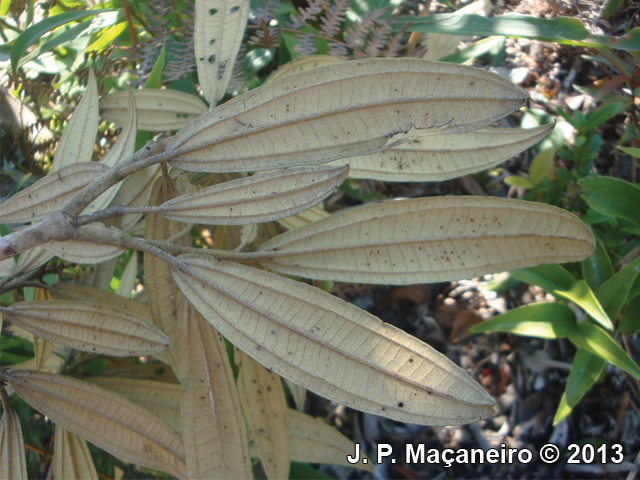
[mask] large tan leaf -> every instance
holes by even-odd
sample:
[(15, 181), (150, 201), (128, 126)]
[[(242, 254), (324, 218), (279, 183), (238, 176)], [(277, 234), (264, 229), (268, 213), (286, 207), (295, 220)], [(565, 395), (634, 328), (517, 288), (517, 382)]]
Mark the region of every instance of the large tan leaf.
[(252, 478), (248, 441), (236, 388), (224, 341), (218, 332), (206, 322), (189, 302), (185, 301), (181, 303), (178, 337), (178, 347), (180, 354), (179, 376), (186, 389), (181, 398), (183, 436), (187, 458), (187, 465), (190, 478), (197, 479), (219, 478), (224, 479), (238, 478), (243, 479)]
[(150, 308), (146, 305), (97, 288), (70, 283), (60, 283), (52, 285), (51, 290), (52, 296), (57, 300), (63, 300), (85, 302), (97, 305), (121, 310), (134, 316), (143, 318), (149, 322), (152, 322)]
[(9, 223), (36, 222), (59, 210), (64, 203), (108, 169), (103, 165), (94, 162), (70, 165), (39, 180), (32, 185), (9, 198), (0, 205), (0, 222)]
[(211, 107), (215, 107), (217, 101), (223, 97), (226, 92), (246, 26), (250, 7), (250, 0), (195, 0), (194, 45), (199, 82), (202, 90)]
[(34, 371), (14, 371), (7, 375), (10, 382), (19, 396), (34, 408), (50, 418), (64, 429), (77, 435), (112, 454), (126, 461), (163, 471), (181, 478), (187, 478), (184, 447), (179, 434), (173, 430), (156, 416), (122, 396), (97, 386), (70, 377)]
[[(144, 269), (148, 296), (154, 324), (167, 335), (170, 340), (170, 344), (167, 352), (172, 366), (176, 369), (178, 364), (176, 335), (178, 307), (183, 300), (182, 294), (172, 278), (169, 266), (163, 261), (152, 255), (144, 255)], [(151, 240), (165, 240), (181, 232), (187, 224), (166, 219), (154, 213), (148, 215), (145, 238)], [(149, 202), (151, 206), (161, 205), (179, 195), (168, 177), (163, 176), (156, 181)], [(191, 246), (191, 239), (189, 234), (180, 238), (176, 243), (182, 246)]]
[(117, 393), (124, 396), (133, 402), (145, 408), (159, 417), (169, 424), (173, 429), (180, 433), (182, 432), (181, 417), (181, 408), (180, 403), (182, 394), (185, 390), (181, 385), (151, 380), (108, 377), (89, 377), (87, 381)]
[(320, 67), (344, 62), (344, 60), (328, 55), (310, 55), (287, 63), (279, 68), (268, 77), (264, 84), (272, 82), (276, 80), (300, 73)]
[(311, 208), (289, 217), (278, 220), (278, 223), (288, 230), (294, 229), (322, 219), (331, 215), (320, 205), (316, 205)]
[[(100, 159), (100, 163), (109, 167), (113, 167), (127, 158), (134, 153), (137, 130), (137, 112), (132, 91), (128, 88), (127, 93), (129, 98), (126, 123), (125, 123), (117, 140), (105, 155)], [(82, 213), (87, 214), (107, 207), (115, 197), (122, 183), (121, 181), (98, 196)]]
[(290, 216), (309, 208), (333, 193), (346, 177), (349, 170), (347, 166), (340, 168), (322, 166), (318, 167), (296, 167), (243, 178), (205, 188), (196, 193), (181, 196), (165, 203), (157, 210), (159, 214), (169, 219), (193, 223), (208, 223), (220, 225), (233, 225), (266, 222)]
[(440, 181), (474, 173), (496, 165), (537, 143), (553, 129), (554, 123), (546, 125), (530, 129), (508, 128), (484, 128), (466, 133), (419, 137), (386, 150), (368, 155), (356, 156), (337, 160), (331, 164), (351, 166), (350, 177), (385, 181), (414, 182)]
[(234, 99), (200, 117), (184, 127), (168, 143), (167, 150), (175, 152), (175, 158), (169, 163), (185, 170), (218, 172), (267, 170), (282, 167), (326, 162), (348, 156), (371, 153), (380, 150), (391, 136), (414, 128), (425, 129), (424, 134), (459, 133), (476, 129), (491, 123), (522, 106), (527, 96), (523, 90), (495, 74), (463, 66), (407, 58), (397, 59), (381, 58), (348, 62), (322, 67), (275, 81)]
[[(126, 249), (113, 246), (75, 240), (69, 240), (65, 241), (57, 241), (44, 244), (43, 247), (47, 252), (65, 260), (82, 264), (96, 264), (120, 256)], [(106, 229), (105, 225), (101, 223), (93, 223), (78, 228), (79, 231), (100, 231)]]
[(27, 480), (28, 476), (26, 466), (26, 460), (22, 432), (19, 419), (16, 413), (10, 406), (7, 396), (2, 392), (2, 397), (3, 413), (0, 419), (0, 478), (14, 480)]
[[(207, 111), (207, 106), (195, 96), (173, 90), (163, 89), (140, 89), (132, 91), (137, 111), (137, 127), (142, 130), (157, 131), (162, 131), (178, 129)], [(128, 93), (123, 91), (110, 94), (100, 99), (100, 115), (106, 120), (124, 126), (128, 120), (128, 111), (130, 103)]]
[(72, 115), (56, 148), (54, 158), (51, 165), (50, 175), (69, 165), (91, 161), (98, 128), (99, 114), (98, 90), (96, 80), (92, 69), (89, 69), (88, 81), (86, 90)]
[(273, 256), (259, 263), (280, 272), (312, 278), (365, 283), (398, 284), (431, 283), (475, 277), (486, 274), (547, 263), (560, 263), (576, 261), (586, 258), (593, 252), (594, 239), (588, 228), (574, 215), (558, 208), (538, 203), (496, 198), (495, 197), (438, 197), (384, 202), (348, 210), (301, 228), (287, 232), (260, 246), (259, 250)]
[(180, 255), (172, 271), (178, 284), (191, 303), (232, 343), (268, 368), (302, 386), (337, 402), (367, 412), (410, 423), (437, 425), (452, 425), (470, 422), (493, 415), (493, 399), (459, 367), (427, 345), (404, 332), (382, 322), (374, 316), (319, 289), (256, 269), (199, 255)]
[(67, 431), (56, 423), (55, 434), (54, 452), (52, 462), (53, 474), (54, 480), (98, 480), (98, 475), (85, 440), (72, 433)]
[(63, 301), (50, 302), (46, 301), (32, 301), (13, 304), (5, 309), (6, 317), (21, 328), (41, 337), (79, 350), (117, 356), (147, 355), (164, 351), (170, 340), (160, 331), (143, 319), (113, 308), (81, 302)]
[(273, 372), (269, 372), (254, 360), (239, 350), (235, 350), (235, 358), (239, 368), (237, 383), (238, 392), (247, 428), (248, 437), (253, 440), (260, 459), (268, 479), (272, 480), (284, 478), (288, 478), (291, 456), (291, 452), (289, 428), (287, 424), (287, 403), (279, 376)]
[[(115, 205), (123, 205), (129, 207), (144, 207), (148, 205), (154, 184), (161, 173), (161, 165), (154, 165), (136, 172), (125, 179), (112, 202)], [(117, 219), (119, 228), (125, 231), (129, 231), (141, 218), (143, 214), (128, 214)]]
[(18, 259), (16, 269), (25, 273), (34, 269), (49, 261), (54, 256), (41, 246), (37, 246), (21, 253)]

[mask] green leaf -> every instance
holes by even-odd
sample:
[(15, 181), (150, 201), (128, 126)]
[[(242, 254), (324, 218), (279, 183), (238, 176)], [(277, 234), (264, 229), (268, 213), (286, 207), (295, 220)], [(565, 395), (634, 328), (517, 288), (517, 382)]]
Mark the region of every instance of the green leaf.
[(163, 44), (155, 64), (148, 77), (144, 85), (144, 88), (160, 88), (161, 82), (162, 73), (165, 63), (165, 44)]
[(600, 16), (604, 19), (608, 19), (626, 0), (607, 0)]
[(504, 179), (504, 182), (509, 185), (512, 185), (527, 189), (530, 189), (534, 187), (533, 183), (529, 180), (519, 175), (511, 176)]
[(568, 334), (569, 340), (577, 346), (590, 352), (617, 366), (637, 379), (640, 379), (640, 368), (616, 342), (603, 330), (599, 327), (595, 325), (584, 322), (577, 325), (575, 329)]
[(596, 292), (597, 297), (610, 318), (615, 319), (620, 312), (623, 306), (629, 299), (629, 294), (640, 272), (640, 257), (638, 257), (627, 265), (599, 287)]
[(546, 149), (540, 151), (534, 158), (531, 163), (529, 170), (529, 177), (531, 182), (535, 185), (539, 184), (546, 176), (553, 163), (555, 152), (553, 149)]
[(640, 158), (640, 148), (636, 148), (624, 147), (618, 146), (617, 148), (622, 151), (636, 158)]
[(582, 196), (586, 201), (590, 207), (604, 214), (623, 218), (632, 222), (640, 227), (640, 189), (630, 183), (623, 180), (609, 177), (597, 177), (589, 177), (579, 180), (578, 184), (583, 188), (584, 192)]
[(640, 328), (640, 296), (635, 296), (628, 304), (622, 316), (618, 327), (618, 331), (622, 331), (630, 336), (635, 334)]
[(69, 22), (88, 16), (92, 16), (101, 13), (114, 11), (110, 9), (99, 9), (97, 10), (92, 10), (70, 11), (61, 13), (45, 19), (31, 26), (22, 32), (16, 39), (13, 45), (10, 55), (12, 69), (15, 74), (19, 61), (30, 46), (46, 33)]
[(7, 13), (10, 7), (11, 1), (12, 0), (1, 0), (0, 3), (0, 16), (6, 16)]
[(588, 131), (593, 130), (604, 123), (611, 118), (625, 110), (624, 105), (620, 102), (615, 102), (610, 104), (601, 106), (587, 116), (586, 122), (583, 126), (583, 130)]
[(497, 36), (481, 40), (472, 44), (467, 47), (450, 54), (440, 59), (440, 61), (462, 64), (481, 56), (490, 52), (503, 41), (503, 38)]
[(594, 254), (582, 261), (582, 271), (583, 277), (592, 290), (597, 290), (601, 285), (612, 277), (614, 273), (613, 267), (609, 256), (607, 253), (605, 248), (596, 234), (594, 236), (596, 243)]
[(92, 20), (88, 20), (69, 28), (44, 44), (35, 49), (19, 61), (18, 67), (21, 67), (35, 58), (36, 58), (42, 54), (47, 52), (58, 46), (69, 41), (74, 40), (85, 30), (91, 25)]
[(295, 462), (291, 462), (289, 472), (289, 480), (333, 480), (334, 478), (312, 467), (307, 463)]
[(118, 24), (110, 27), (96, 39), (97, 40), (85, 48), (84, 52), (86, 53), (96, 51), (100, 51), (108, 46), (125, 30), (127, 26), (127, 22), (122, 22)]
[(470, 333), (491, 332), (506, 332), (521, 335), (552, 339), (563, 338), (569, 336), (576, 326), (576, 320), (574, 312), (567, 305), (559, 303), (543, 302), (519, 307), (497, 316), (490, 320), (474, 326), (469, 329)]
[(593, 354), (586, 350), (579, 348), (576, 353), (568, 379), (566, 387), (559, 406), (553, 421), (554, 425), (558, 423), (565, 418), (578, 403), (586, 393), (597, 381), (605, 367), (606, 363), (602, 358)]
[(607, 329), (613, 329), (613, 324), (600, 304), (597, 298), (584, 280), (575, 280), (573, 276), (559, 265), (552, 264), (516, 270), (509, 272), (518, 279), (540, 287), (547, 292), (561, 299), (573, 302)]
[(440, 33), (469, 36), (477, 35), (482, 36), (490, 36), (499, 35), (518, 38), (527, 38), (563, 44), (590, 47), (606, 47), (632, 51), (640, 51), (640, 28), (634, 28), (621, 37), (615, 37), (604, 35), (593, 35), (587, 30), (579, 19), (567, 17), (558, 17), (551, 19), (538, 18), (514, 13), (488, 18), (475, 14), (454, 14), (437, 14), (420, 17), (405, 16), (397, 18), (393, 23), (393, 27), (397, 30), (407, 23), (410, 23), (407, 31), (427, 33)]

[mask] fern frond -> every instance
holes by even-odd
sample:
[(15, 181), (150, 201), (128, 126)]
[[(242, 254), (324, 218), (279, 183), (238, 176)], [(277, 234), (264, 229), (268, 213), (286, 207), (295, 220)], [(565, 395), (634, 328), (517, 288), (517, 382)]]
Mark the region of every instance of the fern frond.
[(292, 29), (297, 29), (304, 25), (306, 22), (315, 20), (318, 15), (323, 12), (323, 7), (325, 7), (329, 4), (327, 0), (311, 0), (308, 7), (304, 8), (300, 7), (299, 6), (297, 14), (291, 14), (291, 24), (287, 26)]
[(372, 27), (379, 23), (379, 17), (383, 15), (390, 8), (386, 7), (379, 10), (374, 10), (364, 15), (358, 22), (354, 22), (345, 32), (345, 42), (353, 49), (358, 49), (363, 45)]
[(348, 53), (348, 49), (344, 45), (333, 42), (328, 42), (329, 50), (329, 55), (345, 60), (349, 60)]
[(391, 26), (388, 21), (384, 21), (378, 28), (376, 28), (372, 36), (369, 41), (368, 41), (364, 51), (367, 57), (377, 57), (384, 48), (387, 43), (389, 35), (391, 31)]
[(395, 57), (399, 56), (399, 50), (405, 46), (401, 42), (402, 37), (404, 36), (410, 24), (406, 23), (399, 32), (392, 36), (389, 40), (386, 48), (383, 53), (383, 56), (388, 57)]
[(292, 48), (298, 57), (302, 57), (312, 55), (318, 51), (315, 45), (315, 39), (313, 35), (305, 34), (297, 37), (298, 43)]
[(330, 37), (334, 37), (340, 29), (340, 25), (344, 22), (347, 11), (352, 1), (353, 0), (336, 0), (334, 4), (329, 9), (329, 13), (321, 19), (320, 33), (325, 36)]
[(261, 0), (255, 10), (256, 17), (250, 20), (251, 23), (258, 24), (262, 22), (269, 23), (269, 21), (275, 18), (275, 12), (277, 5), (274, 0)]

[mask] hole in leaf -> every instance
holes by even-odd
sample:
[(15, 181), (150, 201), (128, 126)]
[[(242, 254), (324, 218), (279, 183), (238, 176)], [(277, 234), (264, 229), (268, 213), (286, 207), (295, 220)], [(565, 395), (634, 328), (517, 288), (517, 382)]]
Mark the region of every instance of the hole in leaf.
[(209, 64), (210, 63), (214, 63), (215, 61), (215, 55), (211, 55), (208, 59)]
[(218, 10), (214, 8), (213, 8), (209, 10), (210, 15), (213, 15), (218, 12)]
[(216, 39), (215, 38), (210, 40), (210, 45), (216, 44), (215, 43)]
[(236, 6), (230, 9), (230, 13), (234, 13), (239, 10), (239, 6)]

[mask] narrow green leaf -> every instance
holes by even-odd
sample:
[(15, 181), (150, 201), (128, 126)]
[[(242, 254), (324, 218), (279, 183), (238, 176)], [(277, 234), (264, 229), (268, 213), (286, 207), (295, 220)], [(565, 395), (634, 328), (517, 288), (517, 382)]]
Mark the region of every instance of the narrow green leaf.
[(110, 9), (100, 9), (96, 10), (84, 10), (64, 12), (54, 16), (46, 18), (23, 31), (16, 39), (13, 45), (10, 55), (12, 70), (16, 73), (18, 62), (28, 48), (46, 33), (69, 22), (88, 16), (92, 16), (101, 13), (114, 11)]
[(474, 326), (469, 329), (470, 333), (491, 332), (506, 332), (520, 335), (554, 339), (568, 337), (576, 326), (576, 320), (574, 312), (567, 305), (559, 303), (543, 302), (519, 307), (497, 316), (490, 320)]
[(576, 353), (563, 395), (553, 421), (554, 425), (558, 423), (566, 417), (578, 403), (586, 393), (597, 381), (605, 367), (606, 363), (603, 359), (598, 356), (594, 355), (585, 349), (579, 348)]
[(640, 158), (640, 148), (636, 148), (624, 147), (619, 146), (618, 149), (636, 158)]
[(625, 108), (622, 102), (614, 102), (600, 107), (587, 116), (586, 122), (583, 126), (584, 131), (593, 130), (615, 116), (624, 111)]
[(614, 273), (613, 267), (610, 259), (604, 246), (598, 237), (594, 235), (596, 242), (596, 246), (594, 254), (582, 261), (582, 271), (583, 277), (592, 290), (595, 291), (604, 283), (612, 277)]
[(568, 335), (570, 341), (578, 347), (586, 350), (617, 366), (637, 379), (640, 379), (640, 368), (616, 342), (603, 330), (599, 327), (595, 325), (583, 322), (579, 324)]
[(555, 154), (555, 149), (546, 149), (540, 151), (534, 158), (531, 163), (529, 170), (529, 177), (531, 182), (535, 185), (539, 184), (544, 179), (552, 165)]
[(610, 318), (614, 319), (618, 316), (624, 304), (628, 301), (630, 292), (640, 272), (640, 257), (638, 257), (614, 275), (597, 289), (596, 295)]
[(518, 175), (513, 175), (515, 176), (510, 176), (504, 179), (504, 182), (509, 185), (517, 186), (522, 188), (529, 189), (533, 188), (534, 184), (530, 180)]
[(640, 328), (640, 296), (637, 296), (631, 300), (627, 306), (621, 318), (618, 328), (618, 330), (624, 332), (630, 336), (635, 334)]
[(116, 25), (113, 25), (110, 27), (96, 39), (97, 40), (85, 48), (84, 52), (87, 53), (96, 51), (100, 51), (108, 46), (125, 30), (127, 26), (127, 22), (122, 22)]
[(32, 51), (27, 55), (19, 60), (18, 66), (21, 67), (35, 58), (39, 57), (40, 55), (49, 51), (56, 47), (74, 39), (78, 38), (81, 33), (89, 27), (93, 20), (88, 20), (70, 27), (66, 30)]
[(630, 51), (640, 51), (640, 28), (633, 28), (622, 37), (616, 37), (604, 35), (592, 35), (585, 27), (579, 19), (567, 17), (557, 17), (553, 19), (538, 18), (514, 13), (487, 18), (476, 14), (454, 14), (437, 14), (420, 17), (405, 16), (397, 18), (393, 23), (395, 29), (401, 29), (406, 23), (410, 23), (407, 31), (427, 33), (441, 33), (467, 36), (471, 35), (488, 36), (499, 35), (518, 38), (527, 38), (563, 44), (596, 47), (607, 47)]
[(11, 0), (1, 0), (0, 3), (0, 16), (5, 16), (7, 13), (9, 9), (11, 2)]
[(462, 49), (448, 55), (440, 59), (440, 61), (462, 64), (490, 52), (503, 41), (503, 37), (496, 36), (478, 41)]
[(596, 321), (602, 325), (605, 329), (613, 330), (614, 326), (606, 312), (588, 285), (584, 280), (577, 280), (571, 288), (571, 289), (562, 291), (558, 290), (553, 291), (552, 294), (563, 299), (571, 301), (580, 307)]
[(589, 177), (579, 180), (578, 184), (583, 188), (584, 192), (582, 196), (586, 201), (590, 207), (604, 214), (623, 218), (632, 222), (638, 226), (640, 226), (640, 189), (630, 183), (623, 180), (609, 177)]
[(608, 19), (626, 0), (607, 0), (600, 16), (604, 19)]
[(161, 82), (162, 73), (165, 63), (165, 56), (166, 52), (165, 48), (165, 44), (163, 44), (155, 64), (148, 77), (144, 85), (144, 88), (160, 88)]

